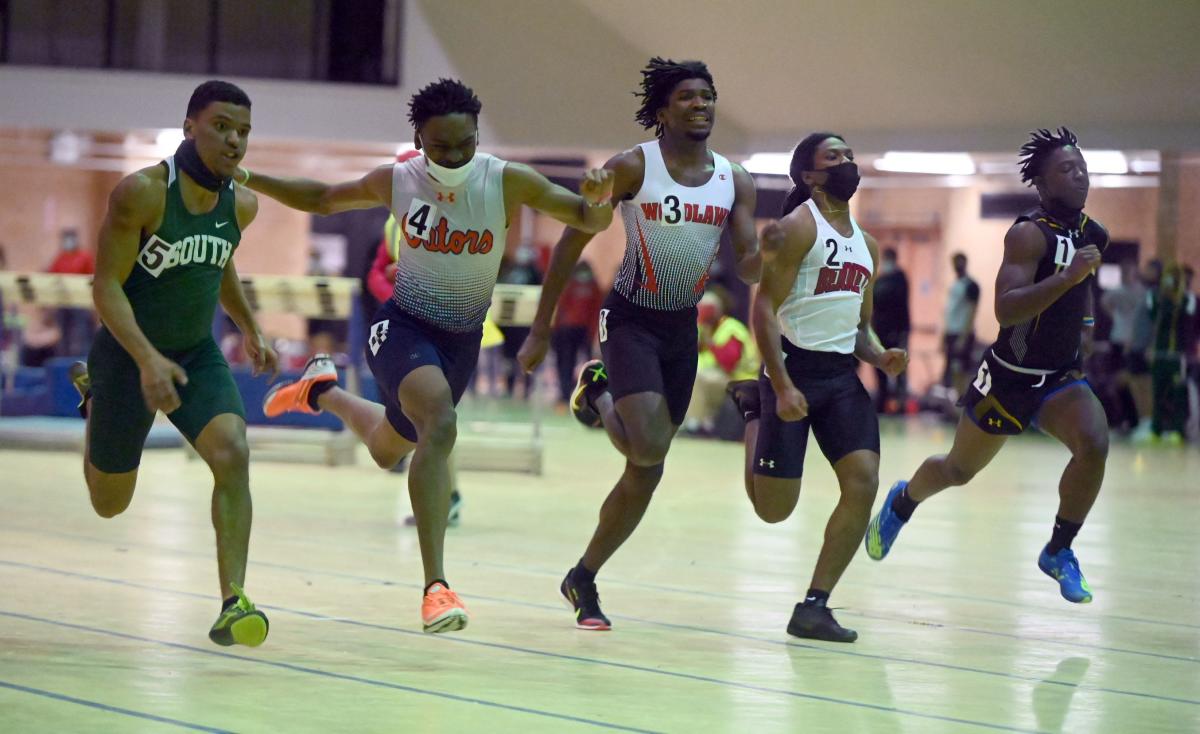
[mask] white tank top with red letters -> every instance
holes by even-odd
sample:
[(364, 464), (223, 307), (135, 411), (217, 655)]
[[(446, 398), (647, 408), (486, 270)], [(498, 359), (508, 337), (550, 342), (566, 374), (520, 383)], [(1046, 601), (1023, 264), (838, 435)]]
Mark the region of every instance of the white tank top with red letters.
[(701, 186), (685, 186), (676, 182), (667, 169), (657, 140), (639, 145), (645, 158), (643, 183), (634, 198), (620, 202), (620, 211), (626, 231), (626, 249), (613, 289), (636, 305), (658, 310), (679, 310), (693, 307), (703, 295), (710, 267), (714, 259), (735, 198), (732, 168), (727, 159), (713, 151), (713, 175)]
[(842, 235), (828, 223), (813, 200), (809, 199), (804, 203), (811, 211), (816, 224), (816, 238), (811, 249), (802, 262), (792, 289), (777, 312), (778, 323), (782, 335), (794, 345), (808, 350), (848, 354), (853, 353), (859, 324), (863, 293), (873, 273), (874, 264), (863, 234), (856, 221), (851, 217), (852, 234), (848, 237)]

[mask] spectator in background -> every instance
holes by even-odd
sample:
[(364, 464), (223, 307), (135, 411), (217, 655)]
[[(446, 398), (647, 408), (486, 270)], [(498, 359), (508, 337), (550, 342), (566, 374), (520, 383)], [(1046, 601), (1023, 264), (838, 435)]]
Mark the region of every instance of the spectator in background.
[(22, 334), (21, 364), (30, 367), (43, 367), (46, 361), (54, 357), (59, 350), (62, 338), (59, 322), (53, 310), (42, 308), (33, 308), (29, 312)]
[[(1200, 354), (1197, 349), (1200, 344), (1200, 308), (1198, 308), (1191, 321), (1188, 343), (1183, 348), (1186, 366), (1188, 394), (1189, 417), (1186, 436), (1195, 437), (1200, 436)], [(1193, 289), (1194, 269), (1190, 264), (1183, 267), (1184, 289), (1194, 303), (1200, 298)]]
[[(96, 326), (95, 318), (90, 308), (60, 308), (57, 313), (57, 318), (60, 335), (57, 352), (59, 356), (82, 356), (88, 353)], [(67, 274), (92, 275), (96, 269), (93, 254), (81, 247), (77, 230), (69, 228), (61, 231), (58, 253), (48, 269), (48, 273)]]
[[(506, 391), (508, 397), (513, 397), (515, 384), (518, 377), (522, 380), (524, 397), (529, 398), (533, 378), (533, 374), (525, 374), (516, 360), (519, 349), (530, 331), (529, 327), (504, 326), (500, 328), (504, 338), (503, 350)], [(497, 281), (499, 283), (519, 285), (541, 285), (542, 277), (534, 265), (535, 254), (532, 246), (519, 245), (511, 258), (506, 258), (501, 265)]]
[(961, 251), (952, 255), (952, 265), (957, 277), (950, 287), (945, 311), (944, 348), (946, 360), (942, 383), (947, 388), (953, 388), (955, 397), (962, 395), (975, 362), (973, 354), (975, 344), (974, 323), (980, 297), (980, 287), (967, 273), (967, 257)]
[(1115, 421), (1117, 427), (1129, 430), (1137, 425), (1139, 418), (1138, 406), (1132, 395), (1130, 364), (1133, 353), (1134, 332), (1140, 309), (1146, 297), (1146, 289), (1139, 277), (1136, 261), (1128, 260), (1121, 263), (1121, 285), (1103, 293), (1100, 298), (1100, 306), (1111, 316), (1112, 322), (1109, 338), (1111, 349), (1111, 367), (1116, 376), (1115, 383), (1115, 402), (1120, 408), (1120, 414)]
[[(910, 331), (909, 286), (906, 274), (899, 268), (897, 251), (893, 248), (887, 248), (882, 252), (879, 275), (874, 285), (874, 304), (872, 325), (884, 348), (897, 348), (906, 350)], [(895, 378), (889, 378), (884, 371), (876, 368), (877, 381), (876, 408), (878, 413), (891, 413), (902, 412), (907, 395), (906, 371)]]
[(697, 304), (699, 349), (696, 380), (683, 428), (691, 434), (713, 435), (718, 411), (726, 399), (726, 386), (732, 381), (757, 379), (760, 362), (755, 343), (746, 325), (728, 314), (732, 301), (728, 291), (718, 285), (712, 285)]
[(1188, 415), (1188, 404), (1185, 367), (1185, 348), (1192, 343), (1194, 322), (1197, 314), (1197, 299), (1186, 288), (1184, 274), (1180, 265), (1172, 264), (1163, 269), (1159, 287), (1148, 294), (1147, 302), (1152, 323), (1152, 342), (1150, 354), (1150, 369), (1153, 393), (1152, 430), (1153, 436), (1172, 444), (1181, 444)]
[(561, 404), (567, 405), (576, 382), (575, 368), (582, 361), (590, 359), (599, 311), (604, 295), (596, 280), (593, 270), (587, 262), (581, 261), (576, 265), (559, 301), (554, 316), (551, 344), (555, 353)]
[(1127, 363), (1127, 368), (1130, 374), (1129, 383), (1139, 420), (1131, 437), (1139, 443), (1154, 439), (1152, 428), (1153, 397), (1151, 381), (1149, 354), (1153, 338), (1153, 322), (1150, 311), (1152, 299), (1149, 293), (1158, 289), (1163, 269), (1160, 259), (1149, 260), (1140, 276), (1145, 291), (1136, 311)]
[(376, 302), (376, 306), (381, 305), (391, 297), (393, 291), (397, 267), (396, 263), (399, 249), (399, 230), (394, 216), (389, 216), (385, 225), (383, 234), (377, 249), (373, 262), (366, 279), (366, 287)]
[[(10, 376), (15, 373), (19, 360), (19, 346), (18, 337), (20, 318), (15, 306), (6, 307), (3, 300), (3, 294), (0, 292), (0, 379), (3, 389), (12, 390), (12, 380)], [(4, 244), (0, 242), (0, 271), (7, 271), (7, 256)]]

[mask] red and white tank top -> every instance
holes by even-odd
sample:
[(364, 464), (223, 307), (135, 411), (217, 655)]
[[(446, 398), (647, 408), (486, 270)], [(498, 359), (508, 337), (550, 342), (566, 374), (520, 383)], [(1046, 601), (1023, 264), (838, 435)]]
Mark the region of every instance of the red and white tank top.
[(812, 199), (804, 203), (811, 211), (816, 224), (816, 241), (802, 262), (792, 289), (777, 312), (780, 333), (794, 345), (809, 350), (853, 354), (859, 324), (863, 293), (873, 273), (874, 264), (864, 236), (856, 221), (851, 216), (852, 234), (846, 238), (828, 223)]
[(709, 181), (700, 186), (687, 186), (677, 183), (668, 172), (657, 140), (640, 145), (645, 160), (643, 184), (636, 196), (619, 204), (626, 232), (626, 252), (613, 289), (636, 305), (658, 310), (678, 310), (694, 307), (703, 294), (709, 269), (716, 255), (721, 236), (735, 199), (732, 169), (727, 159), (713, 151), (714, 171)]

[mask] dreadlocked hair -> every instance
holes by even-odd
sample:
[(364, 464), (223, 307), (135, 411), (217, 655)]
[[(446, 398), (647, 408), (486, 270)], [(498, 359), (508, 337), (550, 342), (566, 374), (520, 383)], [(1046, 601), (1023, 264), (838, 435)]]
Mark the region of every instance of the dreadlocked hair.
[(785, 216), (811, 197), (811, 191), (808, 185), (804, 183), (802, 176), (803, 172), (815, 170), (815, 156), (818, 146), (827, 139), (836, 138), (845, 142), (845, 138), (839, 134), (831, 132), (814, 132), (803, 139), (794, 149), (789, 169), (789, 176), (794, 184), (786, 197), (782, 206), (780, 217)]
[(441, 78), (419, 90), (410, 100), (408, 118), (414, 129), (418, 129), (431, 118), (451, 114), (469, 114), (477, 120), (482, 106), (472, 89), (456, 79)]
[(667, 104), (670, 94), (679, 83), (691, 79), (703, 79), (712, 90), (715, 101), (717, 94), (712, 77), (705, 63), (695, 60), (675, 61), (656, 56), (651, 59), (642, 71), (641, 91), (633, 94), (641, 98), (642, 104), (635, 114), (636, 121), (646, 129), (654, 128), (657, 138), (662, 136), (662, 126), (657, 119), (657, 111)]
[(1076, 135), (1065, 127), (1061, 127), (1054, 133), (1047, 129), (1039, 129), (1031, 133), (1029, 141), (1022, 146), (1019, 152), (1019, 163), (1022, 182), (1032, 186), (1034, 177), (1040, 175), (1041, 168), (1047, 157), (1056, 150), (1067, 146), (1078, 147)]

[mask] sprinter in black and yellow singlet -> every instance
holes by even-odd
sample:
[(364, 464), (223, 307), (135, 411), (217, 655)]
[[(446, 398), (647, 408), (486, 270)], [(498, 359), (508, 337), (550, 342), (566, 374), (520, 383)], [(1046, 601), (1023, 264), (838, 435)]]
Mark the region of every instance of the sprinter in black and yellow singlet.
[(218, 300), (243, 333), (245, 348), (257, 371), (275, 371), (276, 355), (262, 335), (244, 295), (232, 259), (243, 232), (258, 212), (256, 195), (231, 180), (245, 153), (250, 130), (251, 102), (242, 89), (222, 81), (209, 81), (196, 88), (190, 100), (184, 124), (185, 140), (172, 157), (125, 177), (113, 191), (100, 233), (93, 295), (102, 323), (85, 366), (77, 365), (73, 377), (83, 396), (81, 411), (88, 420), (84, 470), (93, 508), (107, 519), (124, 512), (132, 499), (143, 446), (157, 411), (162, 410), (208, 464), (215, 478), (212, 505), (223, 607), (208, 636), (217, 644), (258, 646), (267, 638), (268, 622), (243, 593), (251, 514), (244, 408), (229, 368), (211, 333)]
[(863, 539), (871, 559), (883, 560), (920, 503), (945, 489), (966, 484), (995, 458), (1009, 437), (1034, 426), (1066, 446), (1072, 455), (1060, 478), (1058, 511), (1050, 538), (1037, 559), (1039, 569), (1058, 583), (1062, 598), (1074, 603), (1090, 603), (1094, 597), (1071, 546), (1096, 500), (1103, 480), (1110, 439), (1104, 410), (1081, 369), (1094, 324), (1094, 277), (1109, 240), (1107, 230), (1083, 211), (1090, 188), (1089, 170), (1075, 135), (1064, 127), (1055, 132), (1045, 129), (1035, 131), (1019, 152), (1021, 180), (1037, 190), (1040, 205), (1020, 215), (1008, 230), (995, 288), (995, 313), (1001, 329), (996, 341), (986, 350), (973, 383), (959, 403), (964, 409), (949, 453), (927, 458), (908, 481), (897, 481)]

